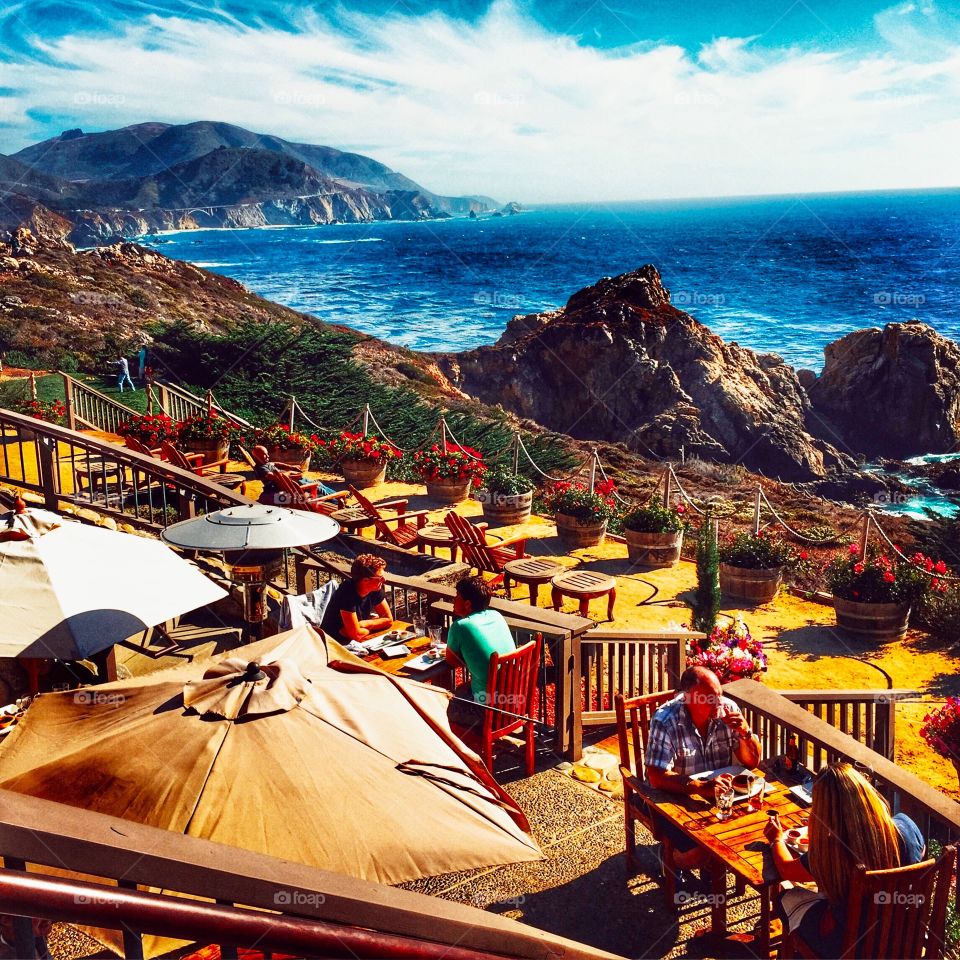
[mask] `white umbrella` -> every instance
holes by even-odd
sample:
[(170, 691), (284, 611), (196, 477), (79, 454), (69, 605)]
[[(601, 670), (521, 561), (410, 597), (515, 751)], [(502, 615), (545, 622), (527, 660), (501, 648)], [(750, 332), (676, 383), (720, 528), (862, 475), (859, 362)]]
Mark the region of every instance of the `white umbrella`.
[(141, 631), (226, 596), (225, 591), (159, 541), (64, 520), (56, 527), (45, 511), (0, 515), (0, 531), (17, 532), (26, 539), (0, 539), (0, 657), (29, 657), (71, 660), (88, 658)]

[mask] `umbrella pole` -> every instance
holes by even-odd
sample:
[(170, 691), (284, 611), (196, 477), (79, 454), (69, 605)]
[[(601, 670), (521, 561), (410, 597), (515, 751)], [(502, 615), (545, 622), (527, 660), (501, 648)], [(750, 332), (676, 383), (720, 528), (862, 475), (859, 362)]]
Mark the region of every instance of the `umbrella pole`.
[(267, 617), (266, 588), (266, 581), (244, 583), (243, 587), (244, 607), (243, 613), (246, 626), (245, 628), (249, 641), (263, 639), (263, 631), (264, 623)]

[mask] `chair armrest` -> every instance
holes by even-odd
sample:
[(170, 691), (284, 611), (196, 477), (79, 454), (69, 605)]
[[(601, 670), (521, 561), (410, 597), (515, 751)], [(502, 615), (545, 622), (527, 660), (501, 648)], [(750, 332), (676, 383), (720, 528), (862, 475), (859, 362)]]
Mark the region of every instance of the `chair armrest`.
[(229, 457), (218, 460), (207, 463), (207, 462), (195, 465), (200, 469), (208, 473), (211, 472), (226, 472), (226, 465), (230, 462)]
[(527, 536), (523, 535), (506, 539), (491, 545), (499, 550), (506, 547), (514, 547), (516, 555), (518, 559), (522, 558), (524, 555)]
[(381, 518), (384, 523), (396, 523), (400, 525), (406, 524), (408, 521), (416, 519), (418, 528), (425, 524), (421, 522), (431, 511), (429, 510), (421, 510), (408, 513), (400, 513), (394, 516)]
[(395, 510), (396, 512), (401, 514), (405, 512), (409, 501), (407, 498), (400, 499), (375, 503), (374, 506), (377, 510)]
[[(317, 497), (318, 500), (322, 502), (338, 502), (342, 508), (350, 498), (350, 491), (340, 491), (330, 494), (328, 494)], [(317, 484), (313, 484), (314, 490), (316, 490)]]
[(203, 467), (204, 463), (205, 454), (201, 453), (193, 452), (180, 451), (186, 460), (187, 460), (192, 464)]

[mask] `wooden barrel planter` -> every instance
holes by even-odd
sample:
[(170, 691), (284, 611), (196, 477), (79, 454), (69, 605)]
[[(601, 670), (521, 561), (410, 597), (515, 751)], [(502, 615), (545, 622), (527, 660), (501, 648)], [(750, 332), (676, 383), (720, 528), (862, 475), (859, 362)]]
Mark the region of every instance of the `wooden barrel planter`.
[(197, 438), (183, 440), (179, 445), (188, 452), (203, 454), (205, 464), (209, 464), (226, 458), (229, 450), (229, 440), (214, 438)]
[(469, 497), (472, 481), (450, 480), (426, 481), (428, 496), (438, 502), (451, 504), (463, 501)]
[(719, 582), (721, 590), (728, 595), (746, 600), (754, 604), (767, 603), (775, 598), (782, 582), (783, 567), (777, 567), (764, 569), (746, 568), (721, 563), (719, 570)]
[(365, 459), (345, 459), (341, 461), (340, 468), (347, 483), (359, 489), (374, 486), (383, 482), (385, 478), (386, 468), (386, 460), (367, 458)]
[(624, 533), (630, 561), (643, 566), (663, 568), (673, 566), (678, 563), (682, 549), (683, 531), (657, 532), (639, 532), (626, 529)]
[(555, 519), (558, 535), (565, 546), (571, 549), (600, 545), (604, 540), (607, 524), (606, 520), (595, 522), (581, 523), (578, 518), (557, 512)]
[(517, 495), (493, 493), (484, 489), (474, 490), (473, 498), (482, 505), (483, 518), (493, 526), (506, 526), (519, 524), (527, 522), (531, 516), (533, 495), (532, 491)]
[(881, 642), (902, 639), (907, 633), (910, 609), (909, 603), (871, 603), (842, 599), (834, 596), (833, 600), (838, 627), (857, 638)]
[(293, 448), (285, 449), (278, 447), (270, 447), (268, 450), (269, 459), (273, 462), (295, 467), (304, 473), (309, 469), (311, 454), (305, 451), (301, 448)]

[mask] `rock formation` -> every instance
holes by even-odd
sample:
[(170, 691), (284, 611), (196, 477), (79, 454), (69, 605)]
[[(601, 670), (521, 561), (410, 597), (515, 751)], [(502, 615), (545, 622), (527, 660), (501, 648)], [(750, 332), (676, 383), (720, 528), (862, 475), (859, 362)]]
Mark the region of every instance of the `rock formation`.
[(498, 403), (519, 415), (578, 438), (625, 442), (630, 449), (665, 456), (699, 456), (716, 461), (741, 463), (751, 469), (788, 481), (819, 480), (835, 469), (853, 466), (852, 460), (810, 432), (810, 402), (793, 369), (775, 354), (761, 354), (723, 341), (690, 316), (673, 307), (656, 268), (646, 266), (634, 272), (603, 280), (573, 295), (563, 309), (551, 313), (515, 318), (495, 346), (438, 357), (442, 369), (460, 390), (487, 403)]
[(807, 387), (814, 408), (849, 448), (868, 457), (881, 456), (899, 458), (957, 450), (960, 442), (960, 346), (918, 320), (888, 324), (882, 329), (858, 330), (825, 347), (825, 365), (819, 377)]

